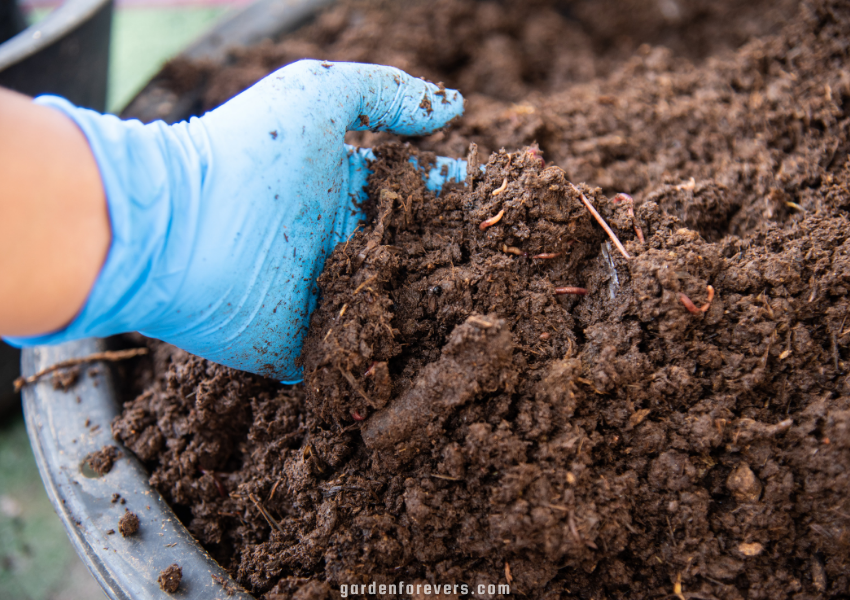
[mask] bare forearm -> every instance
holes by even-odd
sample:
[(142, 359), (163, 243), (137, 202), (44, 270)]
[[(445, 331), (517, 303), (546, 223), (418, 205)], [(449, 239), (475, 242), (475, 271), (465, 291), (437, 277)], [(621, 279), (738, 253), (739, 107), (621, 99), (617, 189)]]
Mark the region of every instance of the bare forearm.
[(0, 335), (27, 336), (57, 330), (68, 324), (82, 307), (107, 255), (111, 236), (107, 206), (98, 168), (85, 137), (73, 122), (57, 111), (33, 103), (29, 98), (0, 88)]

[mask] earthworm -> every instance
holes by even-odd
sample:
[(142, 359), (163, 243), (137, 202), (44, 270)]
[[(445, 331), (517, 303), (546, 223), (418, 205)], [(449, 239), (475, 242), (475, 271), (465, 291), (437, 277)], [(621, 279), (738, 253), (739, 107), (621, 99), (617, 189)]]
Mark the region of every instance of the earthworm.
[(679, 298), (681, 302), (690, 313), (695, 314), (704, 313), (709, 310), (715, 294), (714, 288), (709, 284), (707, 287), (707, 301), (701, 308), (697, 308), (691, 300), (686, 294), (682, 293), (679, 294)]
[(228, 497), (223, 486), (216, 476), (214, 472), (203, 469), (199, 469), (202, 474), (209, 474), (211, 477), (220, 496), (223, 497)]
[(365, 420), (365, 417), (359, 413), (356, 409), (353, 409), (350, 414), (355, 421), (361, 421)]
[(532, 256), (532, 258), (537, 259), (553, 259), (561, 256), (561, 253), (543, 253), (536, 255)]
[(364, 372), (363, 377), (369, 377), (373, 375), (375, 371), (375, 369), (378, 363), (377, 361), (373, 361), (368, 369)]
[(527, 254), (517, 247), (509, 246), (502, 244), (502, 251), (505, 253), (511, 254), (519, 256), (527, 256)]
[(545, 168), (545, 161), (540, 154), (540, 153), (539, 149), (532, 148), (528, 148), (527, 153), (531, 155), (532, 157), (537, 159), (541, 162), (541, 166)]
[(504, 215), (505, 212), (503, 208), (498, 214), (484, 221), (479, 225), (479, 229), (483, 231), (499, 222)]
[(492, 192), (492, 196), (496, 196), (502, 193), (507, 188), (508, 180), (507, 178), (504, 178), (503, 182), (500, 187)]
[(557, 287), (553, 290), (555, 295), (586, 295), (587, 291), (585, 288), (568, 286), (566, 287)]

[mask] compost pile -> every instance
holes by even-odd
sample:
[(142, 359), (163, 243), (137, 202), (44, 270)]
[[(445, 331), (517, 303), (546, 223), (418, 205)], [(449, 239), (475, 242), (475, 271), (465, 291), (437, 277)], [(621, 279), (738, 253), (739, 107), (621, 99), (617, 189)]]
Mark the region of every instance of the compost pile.
[[(797, 7), (761, 2), (734, 14), (731, 3), (602, 3), (571, 3), (568, 15), (543, 2), (526, 7), (455, 1), (371, 13), (355, 2), (332, 10), (292, 40), (243, 51), (233, 67), (204, 74), (212, 105), (284, 62), (301, 56), (387, 62), (459, 87), (468, 96), (467, 115), (445, 131), (410, 143), (381, 143), (370, 184), (372, 222), (334, 250), (319, 281), (322, 294), (304, 351), (305, 385), (292, 388), (216, 365), (152, 340), (153, 360), (136, 374), (136, 395), (113, 425), (114, 434), (151, 468), (151, 479), (206, 548), (250, 590), (267, 598), (334, 598), (341, 583), (511, 584), (511, 594), (531, 598), (838, 598), (850, 595), (850, 222), (850, 6), (840, 1), (816, 0)], [(434, 153), (469, 156), (468, 181), (433, 196), (408, 158), (427, 163)], [(586, 204), (593, 204), (624, 246), (623, 253), (593, 218)], [(383, 135), (362, 135), (361, 142), (387, 142)]]

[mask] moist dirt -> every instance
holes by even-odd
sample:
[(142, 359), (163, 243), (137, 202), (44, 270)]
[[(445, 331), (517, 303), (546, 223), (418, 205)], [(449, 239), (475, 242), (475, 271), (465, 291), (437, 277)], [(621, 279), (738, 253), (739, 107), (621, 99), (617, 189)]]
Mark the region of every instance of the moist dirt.
[(138, 516), (134, 513), (126, 510), (124, 514), (119, 520), (118, 525), (118, 529), (123, 537), (127, 537), (135, 535), (139, 531), (140, 522)]
[(119, 452), (116, 446), (109, 445), (87, 455), (84, 461), (97, 476), (102, 476), (110, 472), (115, 462), (119, 457)]
[(160, 589), (170, 594), (176, 593), (179, 589), (182, 579), (182, 569), (178, 564), (173, 564), (161, 571), (158, 577), (158, 582)]
[[(800, 4), (709, 2), (536, 3), (430, 2), (403, 12), (393, 4), (345, 2), (288, 40), (240, 51), (223, 70), (201, 65), (184, 77), (203, 80), (210, 107), (279, 66), (300, 57), (388, 63), (458, 88), (468, 96), (466, 116), (423, 140), (393, 141), (384, 134), (357, 134), (348, 141), (377, 146), (367, 225), (334, 250), (319, 280), (321, 297), (302, 357), (306, 383), (292, 387), (222, 367), (153, 340), (128, 382), (128, 400), (112, 432), (150, 468), (152, 482), (210, 553), (255, 595), (269, 599), (337, 597), (342, 584), (480, 585), (509, 584), (512, 596), (531, 598), (815, 599), (850, 595), (850, 222), (850, 5), (817, 0)], [(468, 180), (434, 196), (408, 158), (427, 165), (435, 153), (469, 157)], [(627, 259), (594, 219), (585, 204), (593, 204), (624, 246)]]

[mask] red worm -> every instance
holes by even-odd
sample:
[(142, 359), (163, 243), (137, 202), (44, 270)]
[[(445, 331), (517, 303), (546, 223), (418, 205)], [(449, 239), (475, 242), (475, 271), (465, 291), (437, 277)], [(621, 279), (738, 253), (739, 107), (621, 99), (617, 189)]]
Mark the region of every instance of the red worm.
[(532, 258), (537, 259), (553, 259), (561, 256), (561, 253), (543, 253), (536, 255), (532, 256)]
[(687, 295), (683, 293), (678, 294), (681, 302), (690, 313), (695, 314), (704, 313), (708, 311), (714, 298), (715, 292), (714, 288), (709, 284), (707, 287), (707, 301), (701, 308), (697, 308)]
[(624, 202), (628, 204), (628, 213), (633, 223), (634, 230), (640, 242), (645, 244), (645, 239), (642, 230), (639, 225), (634, 211), (634, 200), (630, 195), (623, 193), (619, 193), (612, 200), (613, 203)]
[(356, 409), (353, 409), (350, 414), (355, 421), (361, 421), (365, 420), (365, 417), (360, 414)]
[(493, 225), (494, 225), (500, 221), (504, 215), (505, 211), (503, 209), (496, 215), (482, 222), (479, 226), (480, 230), (484, 231), (485, 230)]
[(559, 287), (555, 288), (554, 293), (556, 295), (586, 295), (588, 291), (584, 288), (567, 286), (568, 287)]
[(539, 149), (529, 148), (527, 151), (528, 155), (529, 154), (534, 158), (538, 159), (541, 163), (541, 167), (545, 167), (545, 161), (542, 157), (539, 152)]
[(214, 472), (205, 470), (206, 469), (200, 469), (201, 474), (209, 474), (213, 480), (215, 486), (218, 492), (221, 497), (226, 497), (227, 495), (224, 488), (223, 484), (219, 481)]

